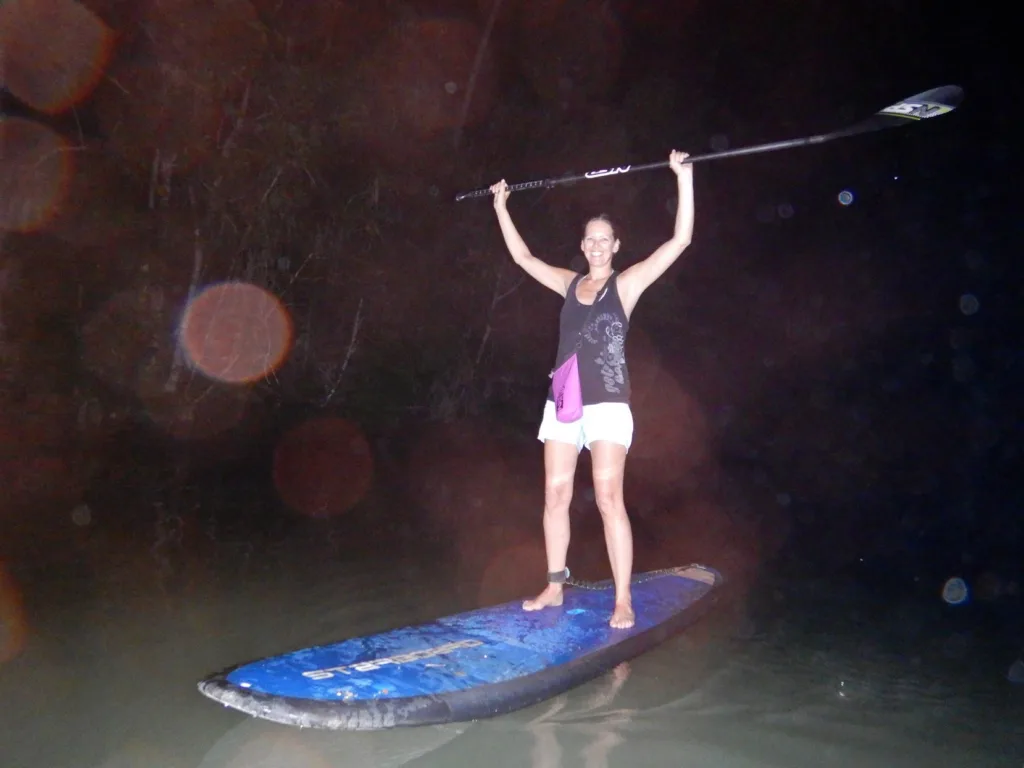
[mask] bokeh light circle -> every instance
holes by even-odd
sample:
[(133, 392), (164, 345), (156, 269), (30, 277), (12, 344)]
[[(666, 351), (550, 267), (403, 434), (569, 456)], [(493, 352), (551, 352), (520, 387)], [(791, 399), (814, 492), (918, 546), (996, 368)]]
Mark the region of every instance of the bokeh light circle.
[(974, 294), (967, 293), (961, 296), (959, 302), (960, 311), (967, 316), (975, 315), (980, 309), (980, 302)]
[(854, 195), (851, 191), (843, 189), (838, 195), (838, 202), (844, 206), (848, 206), (853, 203), (854, 199)]
[(71, 510), (71, 519), (75, 526), (80, 527), (86, 527), (90, 525), (92, 521), (92, 512), (90, 507), (84, 503), (80, 503)]
[(1007, 679), (1009, 682), (1017, 684), (1024, 683), (1024, 657), (1021, 658), (1014, 661), (1011, 665), (1007, 673)]
[(967, 602), (969, 598), (969, 590), (965, 580), (959, 577), (955, 577), (947, 580), (943, 586), (942, 593), (942, 597), (945, 602), (951, 605), (959, 605)]
[(290, 349), (292, 334), (291, 316), (275, 296), (259, 286), (242, 282), (231, 282), (210, 286), (197, 295), (187, 307), (182, 320), (180, 340), (183, 348), (195, 368), (211, 378), (230, 383), (250, 382), (272, 373), (280, 366)]
[(63, 111), (86, 98), (99, 80), (110, 58), (114, 37), (112, 31), (90, 10), (74, 0), (6, 0), (0, 7), (0, 66), (6, 87), (21, 101), (40, 112), (55, 114)]
[(0, 177), (0, 230), (27, 232), (35, 230), (53, 218), (65, 199), (72, 170), (70, 155), (63, 139), (51, 129), (29, 120), (18, 118), (0, 118), (0, 161), (4, 165)]
[(273, 478), (275, 487), (282, 500), (293, 510), (314, 517), (327, 517), (344, 513), (362, 501), (372, 485), (374, 474), (374, 461), (370, 445), (359, 426), (343, 418), (325, 418), (306, 421), (285, 434), (276, 447), (273, 459)]

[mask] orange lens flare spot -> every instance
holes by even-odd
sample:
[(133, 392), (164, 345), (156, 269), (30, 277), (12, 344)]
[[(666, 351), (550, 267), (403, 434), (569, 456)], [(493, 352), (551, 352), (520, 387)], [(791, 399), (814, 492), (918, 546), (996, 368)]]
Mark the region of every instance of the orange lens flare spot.
[(0, 231), (32, 232), (53, 218), (65, 198), (72, 171), (70, 156), (65, 143), (57, 134), (44, 126), (21, 118), (0, 119), (0, 164), (3, 168), (0, 178)]
[(346, 512), (360, 502), (370, 489), (374, 474), (374, 463), (370, 446), (362, 431), (356, 424), (341, 418), (309, 420), (288, 432), (276, 447), (273, 462), (273, 477), (275, 486), (282, 500), (291, 508), (303, 514), (318, 517), (332, 516)]
[(272, 373), (281, 365), (291, 347), (292, 327), (290, 315), (275, 296), (262, 288), (248, 283), (234, 282), (209, 287), (195, 297), (186, 310), (182, 323), (181, 343), (193, 366), (211, 378), (230, 383), (250, 382)]
[(19, 100), (44, 113), (57, 114), (84, 100), (95, 87), (108, 63), (113, 47), (114, 34), (95, 14), (74, 0), (8, 0), (0, 5), (0, 66), (6, 86)]

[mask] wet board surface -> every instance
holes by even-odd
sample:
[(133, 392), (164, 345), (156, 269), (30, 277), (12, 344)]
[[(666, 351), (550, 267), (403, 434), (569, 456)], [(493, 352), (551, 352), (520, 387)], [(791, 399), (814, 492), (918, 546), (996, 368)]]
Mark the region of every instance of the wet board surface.
[(647, 651), (698, 619), (714, 604), (722, 576), (708, 567), (693, 565), (633, 575), (632, 596), (637, 621), (631, 630), (613, 629), (607, 625), (615, 599), (610, 581), (583, 588), (566, 587), (563, 605), (533, 612), (523, 611), (521, 600), (449, 616), (426, 623), (317, 646), (238, 665), (207, 677), (199, 683), (199, 691), (218, 702), (256, 717), (295, 726), (347, 730), (364, 730), (465, 721), (503, 714), (542, 701), (606, 672), (618, 664)]

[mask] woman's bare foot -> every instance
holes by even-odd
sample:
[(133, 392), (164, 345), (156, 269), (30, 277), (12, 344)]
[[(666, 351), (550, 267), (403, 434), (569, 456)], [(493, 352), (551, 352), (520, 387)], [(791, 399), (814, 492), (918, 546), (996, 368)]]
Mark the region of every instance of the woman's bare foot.
[(635, 615), (630, 603), (616, 603), (612, 616), (609, 623), (612, 628), (621, 629), (627, 629), (633, 627), (635, 622)]
[(525, 600), (523, 603), (523, 609), (527, 611), (536, 611), (551, 606), (560, 606), (563, 602), (563, 589), (561, 584), (549, 584), (537, 597), (531, 600)]

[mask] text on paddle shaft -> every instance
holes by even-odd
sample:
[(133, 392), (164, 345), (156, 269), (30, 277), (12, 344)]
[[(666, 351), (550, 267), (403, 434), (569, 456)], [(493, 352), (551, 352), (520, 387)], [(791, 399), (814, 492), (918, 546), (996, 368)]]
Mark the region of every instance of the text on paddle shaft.
[(585, 173), (584, 176), (589, 179), (605, 176), (626, 173), (631, 169), (631, 166), (622, 166), (609, 169), (604, 169)]
[(303, 672), (302, 675), (314, 680), (323, 680), (331, 678), (336, 674), (350, 674), (354, 671), (359, 672), (364, 672), (376, 670), (386, 665), (399, 665), (447, 654), (459, 649), (476, 647), (482, 645), (482, 641), (470, 639), (448, 643), (441, 646), (406, 653), (394, 656), (370, 660), (347, 665)]

